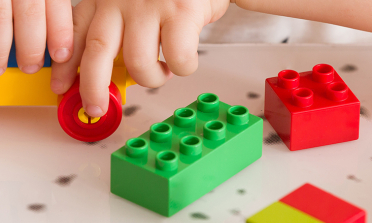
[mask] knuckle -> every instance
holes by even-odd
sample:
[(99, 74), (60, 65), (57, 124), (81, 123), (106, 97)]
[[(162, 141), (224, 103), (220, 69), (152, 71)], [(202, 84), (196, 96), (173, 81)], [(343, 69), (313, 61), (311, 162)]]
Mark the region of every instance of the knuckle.
[[(44, 50), (45, 49), (41, 50), (35, 49), (37, 50), (28, 50), (19, 52), (19, 54), (18, 54), (21, 60), (28, 61), (32, 62), (30, 61), (36, 62), (40, 61), (44, 55)], [(18, 56), (16, 57), (18, 58)]]
[(165, 19), (171, 21), (180, 17), (199, 18), (204, 15), (203, 7), (201, 7), (200, 2), (191, 0), (192, 1), (185, 1), (179, 0), (181, 1), (173, 1), (170, 5), (170, 6), (166, 8), (166, 14)]
[(192, 8), (193, 4), (192, 5), (190, 1), (173, 1), (173, 7), (170, 9), (173, 9), (173, 12), (176, 13), (180, 11), (189, 10)]
[(133, 72), (142, 72), (148, 69), (153, 63), (151, 60), (141, 57), (143, 58), (134, 58), (126, 59), (126, 67)]
[(94, 38), (90, 39), (87, 39), (86, 44), (86, 50), (90, 52), (97, 53), (105, 52), (109, 46), (107, 42), (102, 38)]

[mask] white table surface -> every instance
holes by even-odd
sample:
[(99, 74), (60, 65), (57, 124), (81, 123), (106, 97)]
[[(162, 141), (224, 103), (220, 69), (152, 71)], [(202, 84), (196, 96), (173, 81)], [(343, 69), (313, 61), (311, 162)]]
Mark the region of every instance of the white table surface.
[[(230, 222), (244, 222), (247, 217), (269, 205), (306, 182), (311, 183), (372, 213), (372, 46), (270, 45), (202, 45), (200, 49), (200, 63), (198, 71), (190, 77), (184, 78), (175, 77), (159, 89), (151, 90), (136, 86), (128, 88), (123, 122), (115, 133), (105, 140), (90, 144), (77, 141), (65, 134), (58, 124), (56, 107), (0, 107), (0, 223), (53, 222), (57, 223), (152, 222)], [(310, 70), (316, 63), (326, 63), (331, 64), (361, 101), (362, 111), (360, 126), (360, 139), (356, 141), (293, 152), (289, 151), (283, 143), (275, 137), (273, 129), (266, 120), (264, 124), (263, 157), (212, 191), (170, 218), (166, 218), (110, 193), (110, 154), (122, 146), (128, 138), (137, 136), (146, 131), (152, 123), (161, 121), (170, 116), (175, 109), (185, 106), (195, 100), (200, 93), (211, 92), (218, 94), (221, 101), (231, 104), (240, 104), (248, 107), (252, 114), (263, 116), (264, 92), (264, 78), (275, 76), (281, 69)]]

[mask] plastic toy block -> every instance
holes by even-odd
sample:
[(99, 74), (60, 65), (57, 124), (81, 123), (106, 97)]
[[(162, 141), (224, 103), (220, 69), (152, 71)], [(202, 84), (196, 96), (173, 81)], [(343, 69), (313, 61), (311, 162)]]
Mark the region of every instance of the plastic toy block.
[[(16, 58), (16, 49), (15, 42), (14, 39), (12, 45), (8, 60), (8, 67), (11, 68), (17, 68), (18, 66)], [(44, 63), (43, 67), (51, 67), (51, 58), (47, 47), (46, 46), (45, 54)]]
[(290, 206), (281, 202), (275, 202), (261, 211), (257, 213), (253, 216), (247, 219), (246, 223), (292, 223), (290, 222), (297, 223), (319, 223), (323, 222), (309, 215)]
[(151, 210), (165, 216), (171, 216), (180, 210), (206, 194), (225, 181), (260, 158), (262, 154), (262, 145), (263, 123), (262, 119), (250, 114), (247, 108), (240, 106), (231, 106), (220, 101), (217, 95), (207, 93), (199, 96), (197, 100), (185, 108), (177, 109), (172, 116), (160, 123), (154, 123), (148, 131), (137, 138), (129, 139), (124, 146), (111, 155), (111, 192), (119, 196)]
[(312, 71), (301, 73), (291, 70), (284, 70), (279, 73), (278, 77), (268, 78), (265, 83), (265, 116), (286, 145), (292, 151), (355, 140), (359, 138), (359, 124), (360, 102), (333, 68), (329, 65), (324, 64), (320, 64), (313, 67)]
[(329, 193), (309, 184), (305, 184), (280, 200), (282, 202), (293, 207), (314, 217), (322, 221), (332, 223), (362, 223), (366, 222), (366, 215), (365, 211), (342, 200)]

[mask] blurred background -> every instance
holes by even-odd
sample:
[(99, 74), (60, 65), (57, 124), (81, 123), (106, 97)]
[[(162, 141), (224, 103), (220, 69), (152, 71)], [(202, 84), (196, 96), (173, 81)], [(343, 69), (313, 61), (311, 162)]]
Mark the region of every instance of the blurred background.
[[(348, 44), (372, 44), (372, 33), (355, 30), (348, 28), (327, 24), (279, 16), (271, 15), (244, 10), (238, 7), (234, 4), (230, 4), (230, 7), (224, 16), (216, 22), (205, 26), (200, 36), (200, 43), (269, 43), (273, 44), (278, 43), (325, 43)], [(74, 6), (82, 0), (71, 0)]]

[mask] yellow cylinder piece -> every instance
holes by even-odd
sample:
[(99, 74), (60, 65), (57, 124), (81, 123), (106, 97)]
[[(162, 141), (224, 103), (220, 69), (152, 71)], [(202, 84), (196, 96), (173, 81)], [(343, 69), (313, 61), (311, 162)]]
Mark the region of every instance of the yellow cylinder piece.
[(100, 117), (93, 117), (95, 118), (91, 117), (91, 124), (97, 123), (100, 119)]
[(89, 116), (82, 107), (78, 112), (78, 117), (81, 122), (87, 124), (92, 124), (97, 123), (100, 119), (100, 117), (94, 117), (94, 118)]

